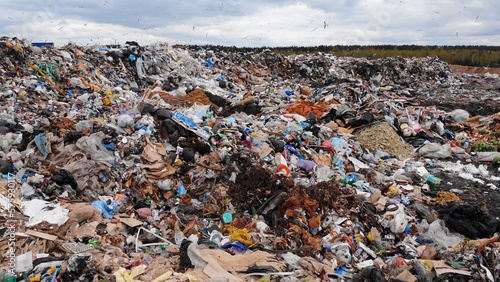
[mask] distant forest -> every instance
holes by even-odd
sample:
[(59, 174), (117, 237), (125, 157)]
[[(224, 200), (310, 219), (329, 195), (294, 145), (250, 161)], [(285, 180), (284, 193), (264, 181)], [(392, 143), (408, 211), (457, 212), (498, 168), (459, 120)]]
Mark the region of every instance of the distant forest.
[(450, 64), (454, 64), (468, 66), (491, 67), (500, 67), (500, 46), (432, 46), (410, 45), (371, 45), (367, 46), (357, 45), (352, 45), (348, 46), (340, 45), (333, 46), (323, 45), (311, 47), (261, 47), (257, 48), (213, 45), (208, 45), (200, 46), (196, 45), (187, 47), (191, 49), (209, 49), (220, 50), (228, 52), (258, 52), (269, 49), (277, 53), (286, 55), (297, 54), (305, 54), (318, 52), (329, 53), (339, 57), (343, 56), (381, 58), (398, 56), (407, 57), (418, 57), (437, 56)]

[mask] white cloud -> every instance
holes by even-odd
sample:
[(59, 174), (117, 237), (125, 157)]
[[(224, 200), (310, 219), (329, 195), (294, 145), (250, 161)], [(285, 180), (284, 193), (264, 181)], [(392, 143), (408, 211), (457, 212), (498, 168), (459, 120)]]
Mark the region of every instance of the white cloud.
[(327, 0), (295, 1), (286, 0), (274, 1), (257, 0), (252, 2), (240, 0), (223, 1), (201, 0), (195, 1), (175, 0), (139, 2), (128, 0), (89, 0), (85, 1), (51, 0), (36, 2), (29, 0), (20, 0), (15, 2), (3, 1), (0, 5), (3, 13), (0, 17), (0, 33), (10, 36), (19, 36), (35, 41), (46, 40), (65, 45), (69, 40), (81, 44), (105, 44), (135, 40), (142, 44), (160, 41), (185, 44), (212, 44), (246, 46), (302, 46), (344, 44), (419, 44), (442, 45), (497, 45), (500, 40), (500, 22), (496, 14), (500, 7), (500, 3), (493, 0), (476, 1), (426, 0), (415, 2), (407, 0), (341, 0), (333, 2)]

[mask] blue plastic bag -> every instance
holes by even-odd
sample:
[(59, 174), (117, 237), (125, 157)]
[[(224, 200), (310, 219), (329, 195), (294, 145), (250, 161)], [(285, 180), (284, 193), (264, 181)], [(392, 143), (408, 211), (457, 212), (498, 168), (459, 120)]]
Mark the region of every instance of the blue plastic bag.
[(107, 219), (111, 219), (113, 218), (113, 214), (115, 213), (117, 209), (117, 205), (115, 204), (111, 205), (111, 206), (107, 203), (103, 201), (99, 200), (94, 200), (96, 201), (92, 202), (92, 206), (100, 210), (102, 214), (103, 217)]
[(48, 156), (48, 152), (46, 150), (46, 136), (47, 132), (45, 130), (45, 132), (37, 134), (34, 139), (37, 148), (38, 148), (44, 157), (46, 157)]

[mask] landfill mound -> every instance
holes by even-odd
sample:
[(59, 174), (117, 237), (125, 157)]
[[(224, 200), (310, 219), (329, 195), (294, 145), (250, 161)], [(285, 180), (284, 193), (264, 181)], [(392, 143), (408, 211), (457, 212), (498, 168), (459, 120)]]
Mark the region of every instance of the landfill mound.
[(266, 50), (262, 52), (231, 52), (157, 44), (146, 47), (131, 41), (120, 47), (94, 46), (33, 47), (28, 41), (3, 36), (0, 40), (0, 123), (1, 219), (2, 281), (423, 281), (499, 281), (500, 209), (499, 181), (500, 149), (499, 77), (495, 74), (455, 73), (438, 57), (376, 59), (343, 57), (322, 53), (286, 56)]

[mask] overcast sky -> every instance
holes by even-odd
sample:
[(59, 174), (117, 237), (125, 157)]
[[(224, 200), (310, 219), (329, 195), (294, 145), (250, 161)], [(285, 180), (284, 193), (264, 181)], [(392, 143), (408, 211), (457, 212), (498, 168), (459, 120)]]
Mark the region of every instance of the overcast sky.
[(397, 44), (446, 45), (500, 45), (500, 0), (417, 0), (319, 0), (315, 1), (261, 0), (246, 1), (242, 0), (153, 0), (134, 1), (125, 0), (0, 0), (0, 35), (15, 36), (36, 42), (43, 41), (54, 42), (58, 45), (64, 45), (70, 42), (85, 45), (120, 43), (130, 40), (143, 44), (166, 42), (173, 44), (209, 44), (237, 46), (287, 46)]

